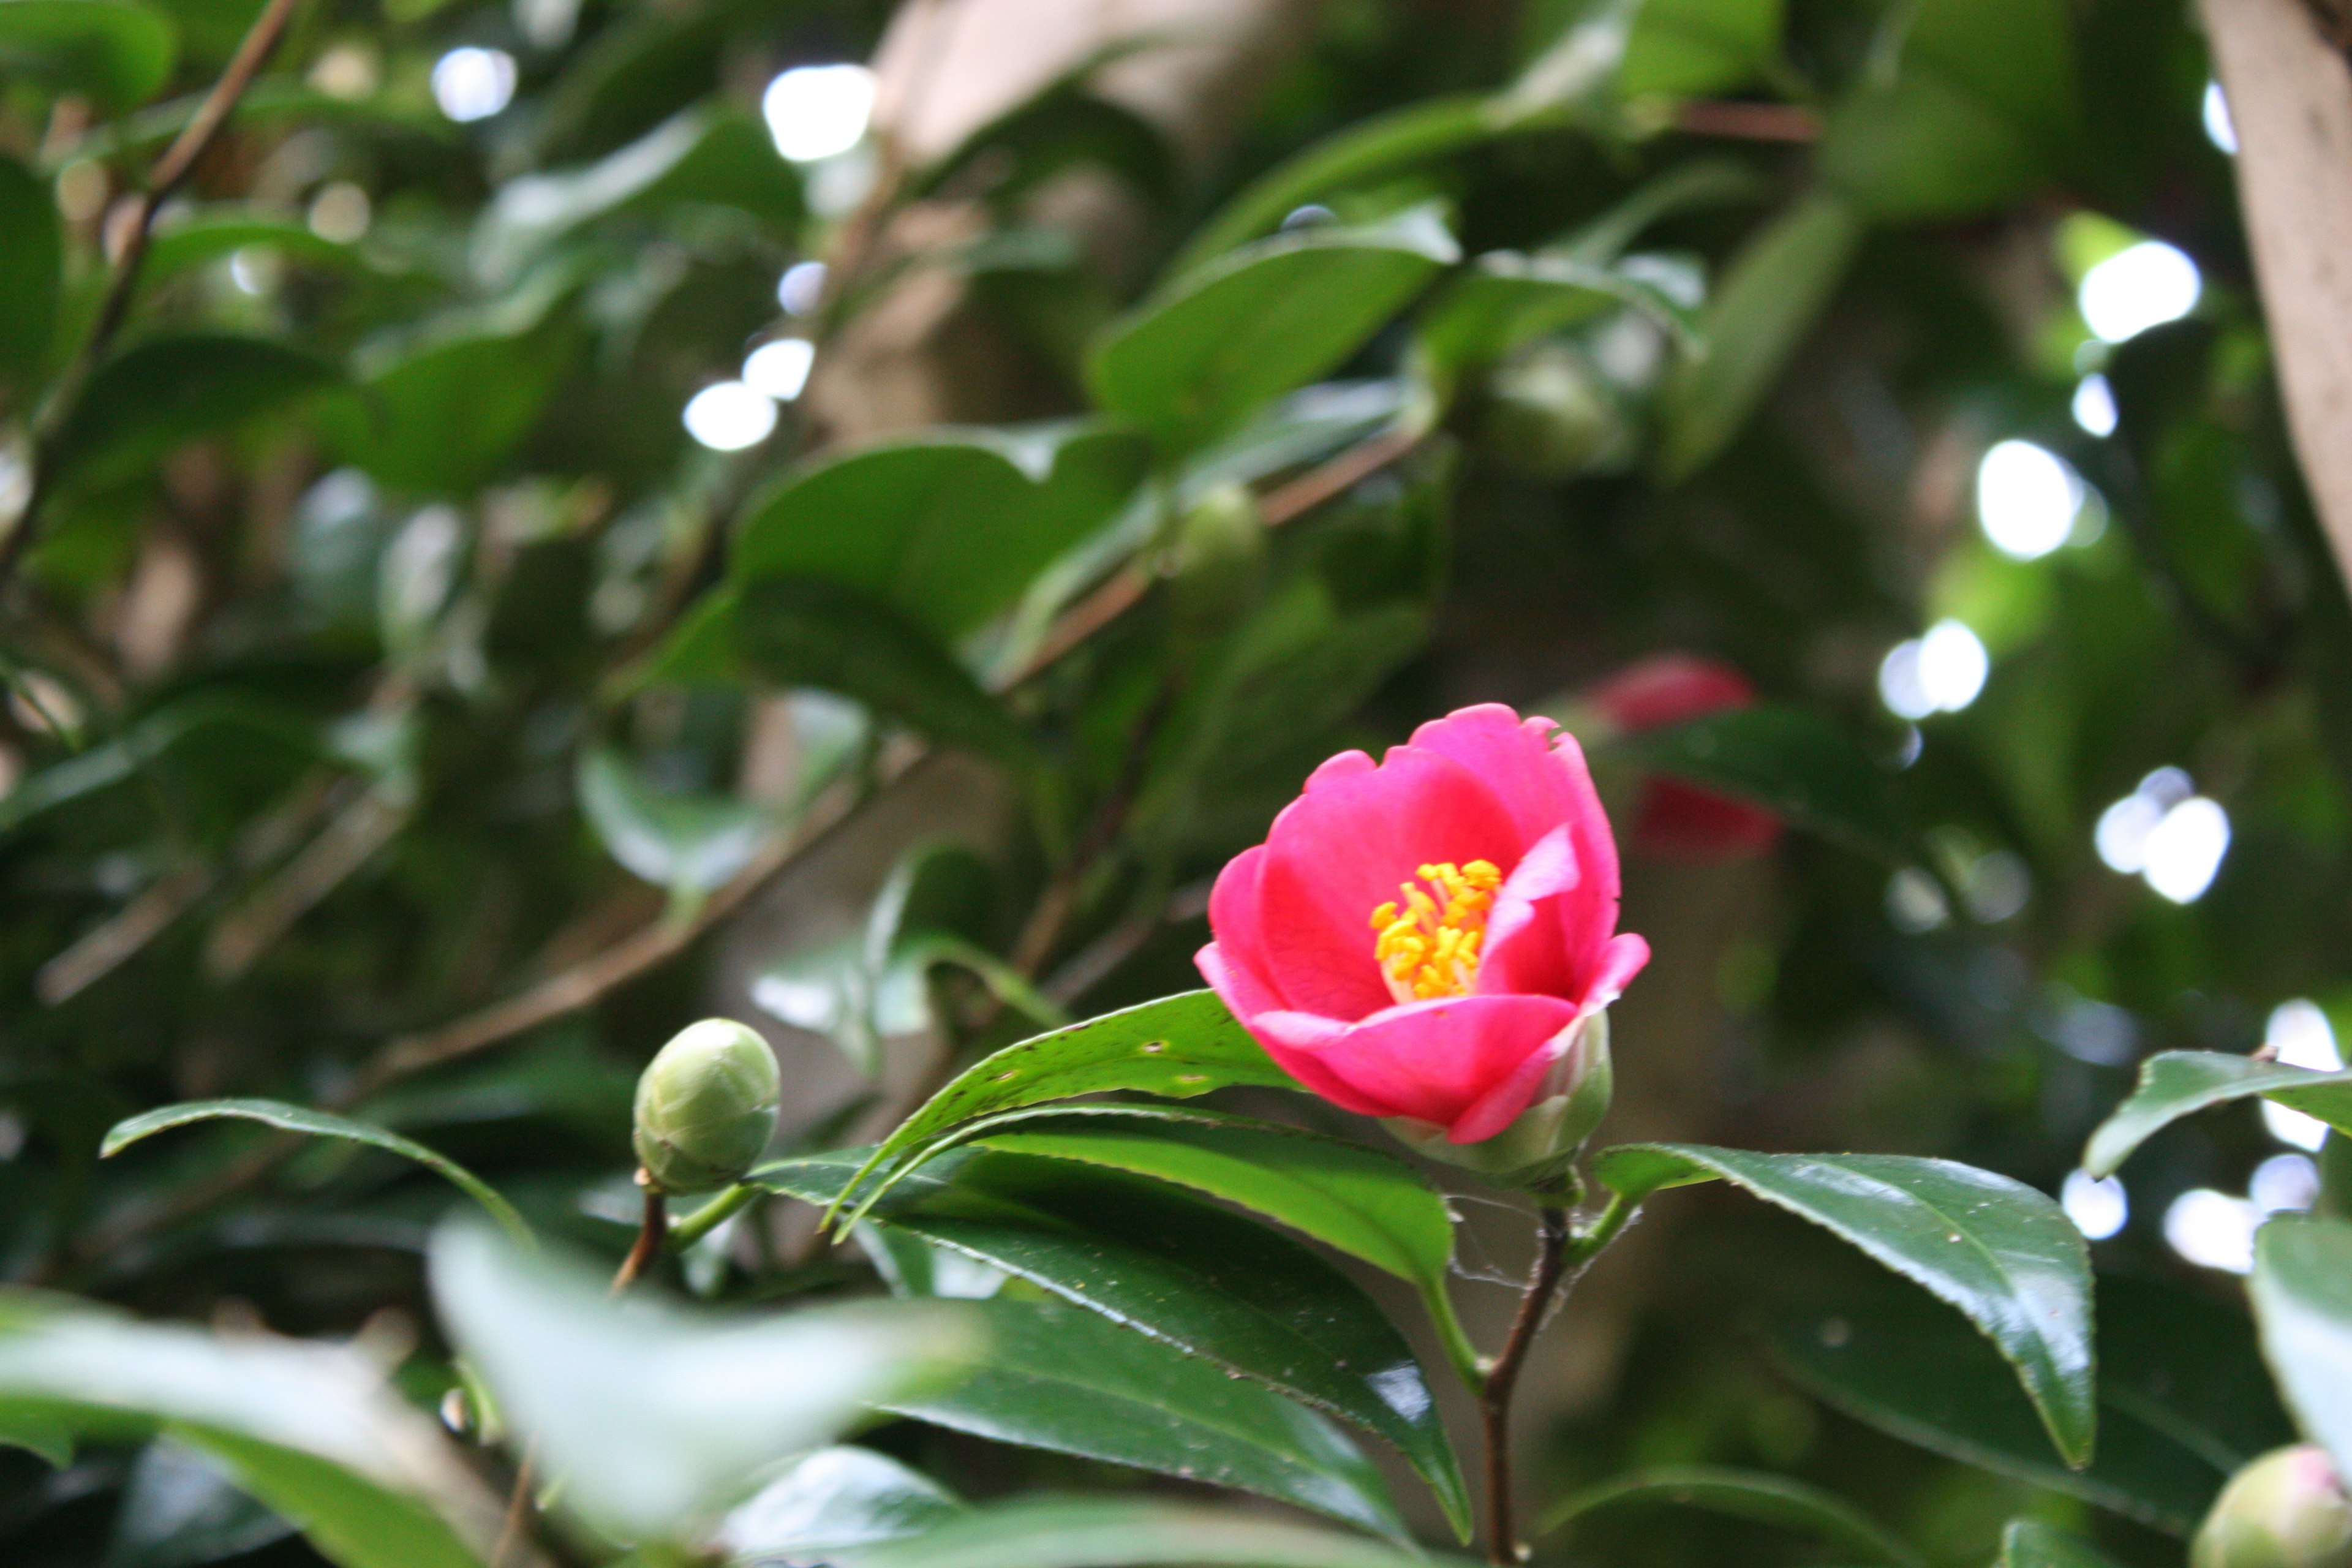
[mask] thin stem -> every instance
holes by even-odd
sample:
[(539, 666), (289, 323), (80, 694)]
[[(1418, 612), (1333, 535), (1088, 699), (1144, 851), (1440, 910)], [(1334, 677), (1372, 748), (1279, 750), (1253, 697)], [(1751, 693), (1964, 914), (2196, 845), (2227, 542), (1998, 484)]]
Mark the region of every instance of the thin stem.
[(1487, 1553), (1490, 1563), (1514, 1565), (1521, 1560), (1514, 1514), (1509, 1424), (1512, 1399), (1520, 1372), (1565, 1271), (1570, 1237), (1568, 1212), (1562, 1207), (1547, 1205), (1538, 1210), (1538, 1252), (1505, 1347), (1486, 1376), (1481, 1403), (1486, 1442), (1488, 1526)]
[(679, 1219), (670, 1230), (668, 1241), (671, 1250), (683, 1253), (763, 1194), (764, 1188), (748, 1182), (738, 1184), (724, 1190), (693, 1213)]
[(1458, 1318), (1447, 1289), (1442, 1279), (1426, 1282), (1423, 1290), (1424, 1307), (1458, 1377), (1473, 1397), (1484, 1397), (1487, 1380), (1486, 1369)]

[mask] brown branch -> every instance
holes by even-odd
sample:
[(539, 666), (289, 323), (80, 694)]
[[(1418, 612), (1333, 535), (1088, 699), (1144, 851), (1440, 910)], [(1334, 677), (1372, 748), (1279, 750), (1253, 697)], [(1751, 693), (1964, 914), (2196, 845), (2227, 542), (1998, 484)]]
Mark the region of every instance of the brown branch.
[(1538, 1211), (1538, 1254), (1505, 1346), (1487, 1374), (1481, 1402), (1486, 1456), (1488, 1562), (1500, 1565), (1517, 1564), (1522, 1559), (1514, 1514), (1510, 1439), (1511, 1401), (1524, 1363), (1549, 1310), (1565, 1269), (1570, 1235), (1569, 1215), (1562, 1207), (1546, 1205)]
[(41, 503), (54, 479), (58, 436), (97, 365), (121, 327), (133, 296), (157, 210), (188, 177), (281, 38), (299, 0), (269, 0), (254, 20), (223, 73), (186, 126), (149, 171), (148, 190), (133, 199), (107, 293), (91, 331), (53, 389), (45, 408), (29, 489), (23, 510), (0, 545), (0, 590), (5, 590), (36, 534)]
[(1822, 133), (1821, 118), (1811, 110), (1795, 105), (1733, 100), (1697, 100), (1684, 104), (1675, 112), (1675, 129), (1689, 133), (1730, 139), (1806, 144), (1817, 141)]

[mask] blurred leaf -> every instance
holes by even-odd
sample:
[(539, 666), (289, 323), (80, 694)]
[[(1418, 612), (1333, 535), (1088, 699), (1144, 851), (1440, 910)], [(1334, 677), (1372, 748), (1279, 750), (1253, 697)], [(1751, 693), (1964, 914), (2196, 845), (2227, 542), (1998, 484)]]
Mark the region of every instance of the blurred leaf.
[(1685, 352), (1697, 352), (1701, 342), (1695, 313), (1638, 274), (1591, 262), (1563, 251), (1517, 252), (1496, 251), (1481, 255), (1435, 298), (1421, 318), (1421, 341), (1437, 364), (1454, 370), (1491, 362), (1543, 335), (1589, 321), (1626, 304), (1643, 311), (1677, 338)]
[[(1130, 1165), (1081, 1138), (1055, 1141), (1049, 1133), (1040, 1144), (990, 1139), (977, 1154), (951, 1154), (898, 1184), (866, 1223), (912, 1233), (1360, 1426), (1392, 1442), (1429, 1483), (1462, 1537), (1469, 1532), (1469, 1500), (1423, 1373), (1403, 1339), (1357, 1286), (1310, 1251), (1243, 1217), (1153, 1184), (1077, 1168), (1075, 1163), (1129, 1171), (1225, 1196), (1177, 1152), (1172, 1177), (1146, 1159)], [(816, 1205), (835, 1202), (855, 1171), (856, 1155), (837, 1153), (770, 1165), (757, 1173), (762, 1183)], [(1329, 1150), (1333, 1167), (1345, 1167), (1350, 1145), (1302, 1138)], [(1442, 1199), (1422, 1187), (1445, 1230), (1444, 1256), (1452, 1243)]]
[(1149, 452), (1133, 435), (1081, 425), (1014, 434), (949, 431), (901, 439), (803, 466), (747, 507), (730, 557), (730, 574), (739, 582), (768, 577), (814, 577), (861, 591), (885, 601), (946, 644), (955, 643), (1012, 605), (1040, 571), (1111, 516), (1140, 481)]
[(480, 1568), (498, 1524), (498, 1510), (428, 1419), (387, 1388), (374, 1367), (354, 1350), (252, 1335), (223, 1340), (185, 1327), (142, 1324), (45, 1298), (0, 1295), (0, 1417), (47, 1416), (89, 1436), (113, 1440), (165, 1431), (222, 1461), (238, 1485), (301, 1530), (323, 1555), (343, 1568)]
[(727, 1516), (709, 1543), (733, 1561), (825, 1556), (927, 1532), (958, 1517), (963, 1510), (960, 1501), (937, 1483), (892, 1458), (867, 1448), (845, 1446), (820, 1448), (798, 1459)]
[(747, 213), (779, 234), (789, 234), (802, 217), (799, 178), (777, 153), (772, 140), (753, 118), (730, 108), (698, 108), (677, 114), (637, 140), (583, 169), (524, 175), (503, 185), (478, 222), (472, 253), (476, 273), (493, 287), (509, 285), (552, 242), (585, 224), (607, 217), (688, 204), (731, 206)]
[(2305, 1433), (2327, 1448), (2341, 1473), (2352, 1473), (2352, 1223), (2313, 1216), (2281, 1216), (2265, 1223), (2256, 1236), (2255, 1262), (2250, 1290), (2264, 1355), (2286, 1401)]
[(680, 897), (705, 895), (735, 878), (776, 837), (783, 826), (776, 812), (766, 805), (729, 796), (667, 794), (649, 788), (629, 763), (606, 747), (593, 747), (581, 755), (576, 788), (582, 810), (609, 853), (634, 874)]
[(988, 1346), (972, 1375), (945, 1393), (882, 1401), (893, 1412), (994, 1440), (1070, 1454), (1248, 1491), (1331, 1516), (1399, 1541), (1408, 1539), (1378, 1472), (1354, 1445), (1320, 1416), (1202, 1360), (1106, 1321), (1095, 1313), (1063, 1305), (1001, 1298), (967, 1305), (989, 1326)]
[(150, 289), (160, 281), (249, 247), (264, 247), (301, 260), (345, 269), (360, 266), (360, 257), (352, 246), (326, 239), (300, 222), (268, 216), (232, 212), (209, 212), (160, 230), (152, 237), (141, 269), (141, 287)]
[[(343, 383), (341, 373), (322, 360), (268, 339), (220, 334), (189, 334), (150, 338), (116, 355), (93, 374), (57, 437), (53, 460), (58, 484), (110, 484), (131, 477), (184, 442), (223, 431)], [(49, 4), (52, 0), (0, 0), (0, 11), (19, 5)]]
[(1138, 423), (1173, 447), (1193, 447), (1229, 430), (1263, 405), (1337, 368), (1461, 253), (1432, 209), (1419, 207), (1375, 228), (1313, 227), (1267, 239), (1182, 276), (1114, 325), (1092, 353), (1088, 383), (1102, 408)]
[(388, 487), (419, 494), (460, 494), (481, 484), (511, 458), (514, 448), (530, 432), (556, 385), (570, 372), (572, 354), (555, 332), (492, 331), (433, 339), (382, 360), (362, 380), (361, 404), (337, 430), (346, 459)]
[(434, 1296), (446, 1328), (493, 1392), (510, 1426), (535, 1446), (547, 1475), (561, 1481), (567, 1503), (601, 1526), (634, 1537), (677, 1537), (752, 1490), (762, 1466), (827, 1441), (858, 1421), (863, 1408), (954, 1377), (980, 1345), (979, 1326), (949, 1304), (873, 1302), (763, 1317), (692, 1316), (648, 1299), (612, 1302), (603, 1282), (572, 1265), (521, 1251), (480, 1227), (458, 1225), (437, 1232), (431, 1253)]
[(293, 1527), (237, 1487), (217, 1463), (198, 1450), (162, 1437), (142, 1450), (131, 1470), (101, 1568), (188, 1568), (257, 1551), (293, 1533)]
[(2254, 1457), (2293, 1438), (2270, 1391), (2249, 1322), (2239, 1313), (2179, 1288), (2108, 1275), (2098, 1288), (2100, 1431), (2097, 1456), (2078, 1471), (2060, 1460), (2030, 1404), (1991, 1346), (1944, 1310), (1916, 1296), (1894, 1293), (1783, 1315), (1769, 1325), (1768, 1343), (1780, 1367), (1809, 1392), (1861, 1421), (1932, 1451), (2079, 1498), (2176, 1536), (2191, 1531), (2229, 1475)]
[(148, 714), (114, 737), (27, 778), (0, 800), (0, 834), (40, 813), (68, 804), (129, 779), (191, 735), (215, 728), (233, 727), (247, 731), (253, 738), (272, 740), (299, 753), (320, 754), (320, 736), (299, 715), (232, 693), (197, 693)]
[(1035, 1037), (990, 1055), (958, 1076), (897, 1128), (877, 1149), (844, 1194), (870, 1200), (867, 1176), (887, 1177), (949, 1131), (978, 1118), (1025, 1106), (1095, 1093), (1127, 1090), (1187, 1100), (1230, 1085), (1297, 1088), (1213, 993), (1202, 989), (1156, 1000)]
[(890, 605), (860, 591), (818, 579), (759, 579), (742, 586), (734, 620), (740, 658), (757, 678), (775, 685), (814, 687), (847, 697), (947, 744), (961, 746), (1027, 774), (1040, 764), (1036, 744), (1026, 730), (924, 630)]
[[(0, 383), (28, 390), (42, 366), (54, 332), (63, 258), (62, 232), (53, 191), (14, 159), (0, 155), (0, 297), (10, 301), (7, 310), (0, 313)], [(0, 5), (23, 5), (28, 0), (0, 0)]]
[(1051, 87), (971, 133), (954, 152), (921, 174), (910, 194), (930, 195), (978, 167), (1009, 163), (1011, 172), (987, 182), (991, 198), (1002, 204), (1071, 167), (1094, 165), (1119, 175), (1145, 198), (1165, 204), (1177, 190), (1177, 167), (1167, 141), (1150, 121), (1129, 109), (1087, 91), (1084, 80), (1101, 62), (1091, 59)]
[(1648, 96), (1695, 97), (1730, 91), (1750, 85), (1767, 73), (1778, 56), (1783, 18), (1781, 0), (1644, 0), (1624, 47), (1624, 57), (1617, 74), (1617, 90), (1628, 100)]
[(1900, 221), (1969, 215), (2031, 190), (2059, 163), (2078, 127), (2070, 21), (2063, 0), (1921, 0), (1907, 11), (1891, 11), (1883, 26), (1904, 29), (1886, 37), (1860, 84), (1832, 107), (1817, 156), (1824, 177), (1872, 217)]
[(2116, 1568), (2109, 1557), (2086, 1543), (2037, 1521), (2021, 1519), (2010, 1521), (2003, 1531), (2001, 1552), (1993, 1568)]
[(1702, 314), (1699, 331), (1708, 348), (1705, 360), (1678, 368), (1664, 392), (1659, 466), (1669, 481), (1679, 481), (1703, 468), (1738, 436), (1841, 283), (1863, 235), (1861, 220), (1838, 196), (1816, 190), (1769, 222), (1734, 258)]
[(1252, 1512), (1165, 1501), (1104, 1498), (1014, 1501), (975, 1510), (936, 1531), (852, 1557), (853, 1568), (1137, 1568), (1177, 1563), (1199, 1565), (1230, 1564), (1236, 1568), (1444, 1568), (1461, 1560), (1435, 1557)]
[(288, 1131), (367, 1144), (424, 1165), (465, 1191), (496, 1219), (518, 1244), (532, 1245), (532, 1233), (510, 1204), (479, 1177), (431, 1149), (372, 1123), (287, 1103), (259, 1099), (223, 1099), (167, 1105), (121, 1121), (108, 1131), (99, 1153), (106, 1158), (155, 1133), (196, 1122), (224, 1119), (251, 1121)]
[(1874, 761), (1844, 730), (1811, 710), (1768, 705), (1725, 710), (1610, 743), (1634, 757), (1642, 766), (1761, 805), (1788, 821), (1860, 853), (1899, 866), (1918, 862), (1924, 854), (1914, 825), (1887, 770)]
[(41, 80), (58, 91), (88, 95), (110, 111), (133, 108), (153, 95), (169, 79), (177, 50), (176, 34), (168, 18), (152, 7), (114, 0), (0, 0), (0, 75), (20, 74)]
[(68, 1422), (52, 1415), (36, 1410), (0, 1407), (0, 1446), (22, 1448), (37, 1456), (55, 1468), (61, 1469), (71, 1464), (74, 1455), (73, 1431)]
[(1776, 1154), (1684, 1144), (1633, 1144), (1606, 1150), (1594, 1162), (1598, 1180), (1636, 1203), (1662, 1188), (1722, 1178), (1829, 1231), (1966, 1314), (2011, 1363), (2060, 1452), (2077, 1468), (2090, 1461), (2096, 1427), (2091, 1277), (2083, 1235), (2048, 1196), (2007, 1177), (1952, 1161), (1889, 1155)]
[(2178, 1120), (2215, 1106), (2259, 1095), (2352, 1132), (2352, 1072), (2324, 1073), (2251, 1058), (2208, 1052), (2161, 1052), (2142, 1062), (2136, 1090), (2095, 1130), (2084, 1151), (2084, 1167), (2102, 1178), (2116, 1171), (2148, 1137)]
[(1702, 1465), (1666, 1465), (1625, 1472), (1580, 1490), (1555, 1506), (1536, 1529), (1538, 1539), (1596, 1510), (1630, 1502), (1688, 1507), (1813, 1534), (1839, 1548), (1862, 1552), (1868, 1560), (1905, 1568), (1926, 1568), (1927, 1560), (1916, 1550), (1835, 1495), (1804, 1482), (1766, 1472)]

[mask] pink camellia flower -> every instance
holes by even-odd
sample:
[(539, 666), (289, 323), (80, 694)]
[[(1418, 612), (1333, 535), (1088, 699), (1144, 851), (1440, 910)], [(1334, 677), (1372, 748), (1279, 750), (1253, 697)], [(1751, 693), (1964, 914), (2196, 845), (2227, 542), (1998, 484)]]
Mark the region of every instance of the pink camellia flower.
[(1387, 1119), (1399, 1134), (1433, 1153), (1496, 1138), (1534, 1107), (1555, 1107), (1533, 1150), (1549, 1159), (1587, 1132), (1606, 1100), (1605, 1009), (1650, 955), (1643, 937), (1618, 933), (1619, 866), (1612, 832), (1574, 738), (1499, 705), (1482, 705), (1424, 724), (1379, 763), (1352, 750), (1326, 761), (1274, 823), (1265, 843), (1236, 857), (1217, 878), (1208, 910), (1213, 939), (1196, 958), (1204, 977), (1276, 1062), (1312, 1091), (1352, 1112)]
[[(1642, 659), (1585, 691), (1581, 700), (1618, 732), (1631, 734), (1667, 727), (1717, 711), (1752, 706), (1755, 690), (1738, 670), (1722, 662), (1671, 652)], [(1647, 780), (1633, 815), (1633, 844), (1638, 853), (1679, 859), (1713, 859), (1754, 852), (1772, 846), (1780, 831), (1777, 817), (1754, 806), (1675, 778)]]

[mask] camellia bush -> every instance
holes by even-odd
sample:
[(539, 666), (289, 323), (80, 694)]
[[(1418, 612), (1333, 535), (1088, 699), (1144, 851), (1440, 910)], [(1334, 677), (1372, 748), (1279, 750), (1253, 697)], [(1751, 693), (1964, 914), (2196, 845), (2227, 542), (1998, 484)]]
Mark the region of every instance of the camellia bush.
[(523, 1568), (527, 1564), (1364, 1568), (1450, 1562), (1931, 1568), (2348, 1568), (2352, 1542), (2352, 1080), (2333, 1041), (2352, 1020), (2352, 601), (2295, 460), (2236, 201), (2235, 131), (2198, 20), (2171, 0), (1626, 0), (1063, 7), (994, 1), (0, 0), (0, 1561), (30, 1568)]

